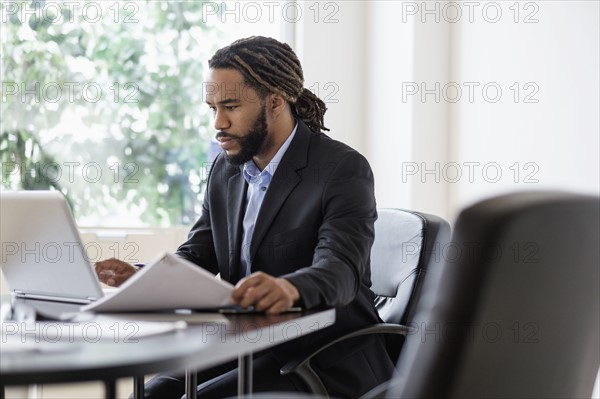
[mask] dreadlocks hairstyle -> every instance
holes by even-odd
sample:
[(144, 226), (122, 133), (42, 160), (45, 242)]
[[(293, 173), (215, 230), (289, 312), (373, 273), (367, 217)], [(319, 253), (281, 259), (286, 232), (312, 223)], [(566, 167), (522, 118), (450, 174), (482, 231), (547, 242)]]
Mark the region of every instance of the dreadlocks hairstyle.
[(238, 70), (244, 77), (244, 83), (258, 91), (259, 95), (263, 97), (269, 93), (275, 93), (280, 95), (291, 104), (293, 112), (312, 130), (317, 132), (330, 130), (324, 126), (324, 115), (327, 109), (324, 102), (305, 87), (303, 73), (300, 62), (290, 46), (274, 39), (260, 36), (253, 36), (248, 38), (237, 40), (230, 45), (217, 51), (208, 63), (210, 68), (226, 68)]

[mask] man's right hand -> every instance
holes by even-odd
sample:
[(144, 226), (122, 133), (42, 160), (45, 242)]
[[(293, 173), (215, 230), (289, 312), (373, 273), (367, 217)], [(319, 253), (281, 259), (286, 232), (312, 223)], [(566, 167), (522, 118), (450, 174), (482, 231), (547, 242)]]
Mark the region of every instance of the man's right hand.
[(136, 272), (136, 268), (129, 264), (115, 258), (111, 258), (106, 260), (100, 261), (95, 263), (95, 270), (98, 277), (101, 282), (110, 286), (116, 287), (119, 286)]

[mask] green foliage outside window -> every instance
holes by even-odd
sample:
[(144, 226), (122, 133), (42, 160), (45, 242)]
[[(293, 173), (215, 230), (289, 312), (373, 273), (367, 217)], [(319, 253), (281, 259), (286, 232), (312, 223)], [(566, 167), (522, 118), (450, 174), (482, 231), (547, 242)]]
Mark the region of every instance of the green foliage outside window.
[(2, 36), (0, 153), (2, 189), (58, 189), (66, 195), (78, 220), (99, 224), (106, 222), (114, 224), (119, 215), (142, 224), (160, 226), (192, 223), (197, 215), (202, 193), (212, 131), (207, 114), (201, 108), (204, 96), (202, 84), (205, 62), (215, 50), (220, 33), (216, 26), (207, 26), (202, 17), (202, 1), (150, 1), (144, 2), (80, 1), (2, 1)]

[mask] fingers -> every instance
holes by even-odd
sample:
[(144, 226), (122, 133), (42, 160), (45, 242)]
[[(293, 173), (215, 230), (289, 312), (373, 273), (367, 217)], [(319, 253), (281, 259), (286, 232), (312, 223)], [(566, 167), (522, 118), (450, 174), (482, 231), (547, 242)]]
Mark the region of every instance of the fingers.
[(232, 300), (236, 303), (243, 307), (253, 306), (257, 311), (265, 311), (268, 313), (280, 313), (286, 310), (293, 305), (296, 300), (299, 299), (299, 294), (296, 288), (287, 280), (273, 277), (261, 272), (257, 272), (241, 280), (236, 287), (232, 295)]
[(136, 269), (127, 263), (114, 258), (101, 261), (95, 263), (95, 271), (100, 281), (111, 286), (119, 286), (132, 275), (135, 273)]
[(128, 271), (133, 267), (131, 265), (118, 259), (114, 258), (103, 260), (95, 263), (96, 271), (103, 270), (111, 270), (117, 273), (122, 273)]
[(243, 299), (248, 293), (248, 290), (257, 285), (260, 284), (263, 279), (263, 272), (258, 272), (251, 275), (240, 280), (236, 286), (232, 294), (232, 298), (236, 303), (240, 303)]
[(119, 286), (129, 278), (134, 273), (132, 272), (130, 273), (126, 273), (118, 274), (108, 280), (107, 284), (111, 286), (115, 286), (115, 287)]
[(264, 311), (269, 314), (277, 314), (282, 312), (293, 306), (293, 301), (286, 295), (279, 295), (275, 292), (271, 292), (259, 300), (259, 302), (255, 305), (256, 309), (260, 311)]
[[(239, 281), (234, 290), (232, 294), (232, 299), (241, 304), (244, 299), (251, 297), (255, 297), (262, 294), (265, 289), (264, 285), (268, 283), (268, 275), (261, 272), (256, 272), (251, 275), (246, 277)], [(260, 291), (254, 292), (257, 288)]]
[(96, 273), (100, 281), (106, 284), (110, 285), (114, 285), (114, 278), (115, 274), (114, 271), (110, 270), (100, 270), (96, 269)]

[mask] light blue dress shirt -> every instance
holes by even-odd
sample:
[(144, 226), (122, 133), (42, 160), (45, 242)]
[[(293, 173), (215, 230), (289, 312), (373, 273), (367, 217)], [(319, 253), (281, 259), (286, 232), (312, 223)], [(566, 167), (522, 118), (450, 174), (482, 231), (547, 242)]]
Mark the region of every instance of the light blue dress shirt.
[(266, 167), (261, 172), (252, 159), (243, 165), (243, 175), (245, 179), (249, 184), (246, 197), (246, 209), (243, 222), (243, 236), (241, 256), (241, 268), (246, 271), (244, 275), (249, 275), (251, 272), (250, 247), (255, 225), (260, 209), (262, 203), (273, 176), (283, 156), (287, 150), (295, 134), (298, 125), (297, 123), (292, 132)]

